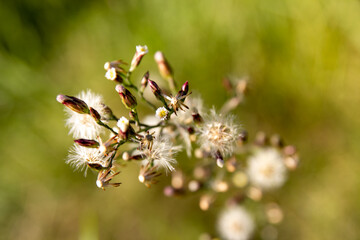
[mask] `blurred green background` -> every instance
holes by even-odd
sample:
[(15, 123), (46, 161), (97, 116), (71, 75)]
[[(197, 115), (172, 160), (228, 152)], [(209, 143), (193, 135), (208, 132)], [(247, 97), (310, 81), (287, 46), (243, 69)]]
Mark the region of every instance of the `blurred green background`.
[[(157, 67), (153, 60), (154, 51), (162, 50), (170, 61), (178, 81), (189, 80), (191, 89), (201, 94), (208, 106), (220, 107), (227, 97), (226, 92), (221, 87), (221, 78), (225, 76), (239, 77), (246, 76), (250, 78), (250, 94), (236, 112), (252, 138), (257, 130), (281, 134), (287, 142), (297, 145), (301, 153), (301, 163), (299, 169), (291, 174), (288, 182), (276, 196), (285, 212), (285, 220), (279, 227), (279, 239), (359, 239), (360, 233), (360, 178), (359, 174), (360, 138), (360, 80), (360, 2), (353, 0), (281, 0), (267, 1), (263, 0), (185, 1), (137, 0), (125, 1), (17, 0), (11, 1), (1, 0), (0, 5), (0, 170), (0, 239), (197, 239), (202, 232), (215, 233), (215, 217), (220, 205), (212, 211), (202, 213), (198, 207), (198, 196), (180, 199), (164, 198), (161, 187), (170, 180), (163, 177), (161, 184), (148, 189), (137, 181), (138, 167), (131, 164), (117, 177), (123, 184), (118, 189), (98, 190), (95, 185), (96, 176), (91, 173), (85, 179), (82, 173), (76, 173), (63, 162), (73, 141), (64, 125), (64, 109), (55, 99), (58, 93), (74, 95), (87, 87), (104, 95), (105, 101), (119, 113), (124, 110), (111, 82), (104, 78), (103, 62), (120, 58), (130, 62), (137, 44), (147, 45), (150, 51), (132, 79), (138, 79), (148, 68), (154, 79), (158, 78)], [(191, 165), (193, 160), (182, 158), (179, 164)]]

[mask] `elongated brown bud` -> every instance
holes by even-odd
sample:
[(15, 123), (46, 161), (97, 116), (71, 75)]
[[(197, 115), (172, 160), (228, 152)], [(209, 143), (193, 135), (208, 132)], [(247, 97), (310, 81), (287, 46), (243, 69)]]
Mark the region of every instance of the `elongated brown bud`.
[(154, 56), (154, 58), (156, 62), (158, 65), (159, 71), (160, 73), (165, 79), (172, 78), (173, 73), (172, 69), (169, 64), (164, 55), (161, 51), (157, 51)]
[(156, 98), (162, 101), (164, 100), (164, 98), (162, 94), (162, 90), (160, 88), (157, 84), (157, 83), (149, 79), (148, 82), (151, 89)]
[(57, 99), (57, 101), (61, 103), (73, 111), (82, 114), (86, 114), (90, 113), (90, 111), (86, 103), (80, 99), (78, 99), (78, 98), (66, 95), (58, 95), (56, 99)]
[(148, 84), (149, 76), (149, 71), (147, 71), (144, 75), (141, 81), (141, 85), (140, 92), (143, 93), (145, 89)]
[(180, 99), (180, 101), (184, 102), (187, 94), (188, 94), (189, 88), (189, 84), (187, 80), (182, 86), (180, 91), (177, 93), (176, 98), (179, 99)]
[(90, 114), (97, 123), (101, 121), (101, 116), (94, 108), (90, 107)]
[(86, 147), (92, 148), (96, 148), (99, 147), (99, 143), (97, 141), (88, 139), (77, 139), (75, 140), (74, 141), (74, 142), (81, 146)]
[(132, 95), (130, 91), (125, 88), (125, 87), (121, 85), (117, 85), (115, 89), (119, 94), (121, 98), (123, 103), (128, 109), (132, 109), (136, 107), (137, 106), (137, 102), (135, 97)]
[(182, 86), (181, 91), (182, 89), (183, 95), (186, 95), (188, 93), (189, 89), (189, 84), (187, 80)]
[(136, 121), (138, 117), (136, 111), (132, 110), (129, 112), (130, 119)]

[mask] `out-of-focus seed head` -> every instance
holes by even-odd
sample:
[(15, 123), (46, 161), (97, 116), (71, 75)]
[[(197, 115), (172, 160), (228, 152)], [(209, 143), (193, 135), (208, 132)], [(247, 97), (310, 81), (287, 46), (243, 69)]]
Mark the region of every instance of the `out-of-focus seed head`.
[(277, 224), (281, 223), (284, 217), (283, 211), (282, 210), (279, 206), (278, 204), (274, 203), (268, 203), (266, 207), (266, 216), (268, 220), (269, 223), (273, 224)]
[(248, 178), (246, 174), (244, 172), (240, 171), (239, 171), (235, 173), (234, 172), (232, 179), (233, 185), (238, 188), (242, 188), (246, 186), (248, 182)]
[(270, 139), (270, 141), (271, 145), (278, 148), (282, 148), (284, 145), (284, 143), (281, 137), (277, 134), (273, 135), (272, 135)]
[(176, 171), (172, 173), (172, 177), (171, 182), (172, 187), (176, 189), (182, 189), (184, 188), (185, 180), (183, 173), (180, 171)]
[(85, 102), (78, 98), (66, 95), (57, 95), (57, 101), (64, 105), (73, 111), (82, 114), (89, 114), (90, 112), (90, 111), (87, 104)]
[(250, 187), (247, 192), (247, 196), (251, 199), (255, 201), (260, 201), (262, 198), (263, 194), (261, 190), (261, 189), (254, 187)]
[(238, 165), (236, 159), (234, 155), (233, 157), (232, 157), (226, 161), (225, 166), (228, 172), (235, 172), (235, 169), (236, 171)]
[(195, 180), (191, 180), (188, 184), (188, 188), (190, 192), (194, 192), (198, 191), (201, 187), (201, 183), (199, 181)]
[(297, 151), (295, 146), (291, 145), (287, 145), (289, 146), (285, 146), (283, 150), (284, 154), (288, 156), (290, 156), (295, 155)]
[(265, 132), (258, 132), (256, 135), (255, 140), (255, 144), (261, 146), (265, 146), (268, 142), (268, 138)]
[(214, 200), (214, 196), (207, 194), (204, 195), (200, 197), (199, 206), (201, 210), (206, 211), (210, 208), (211, 204), (213, 203), (215, 199)]

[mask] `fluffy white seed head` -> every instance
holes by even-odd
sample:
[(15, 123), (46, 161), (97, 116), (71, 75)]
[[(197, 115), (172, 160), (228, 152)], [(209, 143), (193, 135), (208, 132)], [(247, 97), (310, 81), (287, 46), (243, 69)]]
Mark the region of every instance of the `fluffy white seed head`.
[(286, 179), (286, 175), (287, 173), (283, 158), (279, 152), (275, 149), (271, 148), (268, 149), (260, 150), (248, 159), (248, 167), (247, 171), (249, 178), (250, 182), (255, 186), (263, 190), (270, 190), (278, 188), (282, 186)]
[(151, 149), (146, 148), (140, 151), (140, 154), (144, 154), (145, 158), (142, 162), (143, 166), (153, 161), (153, 165), (159, 169), (164, 169), (167, 171), (171, 171), (175, 170), (174, 165), (178, 164), (174, 156), (181, 150), (181, 146), (173, 146), (169, 139), (165, 138), (160, 138), (162, 139), (154, 139), (153, 141), (153, 145)]
[(250, 239), (254, 229), (254, 222), (251, 216), (243, 207), (237, 206), (233, 206), (226, 209), (220, 214), (217, 227), (220, 234), (223, 239), (230, 240), (245, 240)]
[(68, 157), (66, 161), (66, 163), (72, 166), (76, 170), (82, 171), (86, 169), (88, 163), (89, 164), (94, 164), (105, 165), (104, 158), (104, 154), (99, 151), (98, 149), (94, 148), (89, 148), (80, 146), (76, 144), (74, 144), (72, 148), (70, 148)]
[[(88, 114), (80, 114), (73, 111), (67, 108), (64, 109), (67, 113), (68, 117), (66, 121), (66, 126), (70, 128), (69, 133), (73, 135), (74, 138), (94, 139), (102, 133), (103, 133), (103, 128), (95, 122), (95, 120)], [(103, 99), (101, 95), (96, 94), (89, 90), (85, 91), (87, 92), (83, 91), (78, 95), (76, 97), (84, 101), (88, 106), (93, 108), (102, 116), (106, 114), (105, 106), (103, 103)]]
[(210, 149), (211, 152), (214, 153), (218, 151), (225, 157), (232, 154), (238, 137), (239, 136), (240, 126), (236, 124), (233, 115), (223, 116), (215, 112), (215, 110), (211, 110), (210, 115), (205, 116), (204, 121), (202, 125), (199, 130), (199, 136), (198, 141), (203, 149)]

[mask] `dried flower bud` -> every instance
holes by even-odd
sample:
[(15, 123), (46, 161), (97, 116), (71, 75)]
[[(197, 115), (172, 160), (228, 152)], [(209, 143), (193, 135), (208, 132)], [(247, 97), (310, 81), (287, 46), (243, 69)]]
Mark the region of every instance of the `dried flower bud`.
[(97, 141), (88, 139), (78, 139), (74, 140), (74, 142), (81, 146), (86, 147), (95, 148), (99, 147), (99, 143)]
[(196, 180), (193, 180), (188, 183), (188, 188), (190, 192), (194, 192), (198, 191), (201, 187), (201, 183), (200, 182)]
[(218, 167), (223, 168), (224, 164), (224, 160), (222, 154), (221, 155), (220, 151), (218, 151), (216, 152), (214, 157), (216, 158), (216, 163)]
[(225, 181), (215, 181), (212, 186), (213, 190), (217, 192), (227, 192), (229, 188), (229, 186), (227, 182)]
[(237, 140), (237, 144), (240, 146), (244, 145), (247, 141), (248, 139), (248, 132), (245, 130), (243, 130), (239, 135), (238, 139)]
[(61, 103), (73, 111), (82, 114), (89, 114), (90, 112), (90, 111), (86, 103), (80, 99), (78, 98), (66, 95), (58, 95), (56, 99), (57, 99), (57, 101)]
[(242, 79), (240, 80), (236, 83), (236, 87), (235, 88), (236, 94), (241, 95), (245, 94), (247, 92), (248, 88), (248, 81), (246, 79)]
[(270, 139), (270, 142), (272, 146), (282, 148), (284, 145), (283, 141), (279, 135), (277, 134), (273, 135), (272, 135)]
[(175, 189), (174, 188), (170, 186), (166, 186), (163, 191), (164, 195), (168, 197), (170, 197), (174, 196), (175, 192)]
[(145, 44), (144, 46), (139, 45), (137, 46), (136, 47), (136, 51), (132, 60), (131, 65), (129, 71), (130, 72), (132, 72), (140, 63), (140, 62), (144, 55), (148, 53), (148, 48)]
[(127, 152), (123, 152), (122, 157), (123, 160), (125, 161), (129, 161), (130, 159), (130, 154)]
[(180, 171), (174, 171), (172, 175), (171, 184), (174, 189), (182, 189), (184, 187), (185, 181), (183, 173)]
[(294, 156), (288, 156), (284, 158), (284, 163), (286, 167), (290, 170), (294, 170), (298, 167), (299, 161), (299, 157), (296, 155), (292, 155)]
[(129, 160), (144, 160), (146, 156), (142, 154), (138, 154), (130, 156)]
[(101, 122), (101, 116), (94, 108), (90, 107), (90, 114), (94, 120), (98, 123), (99, 122)]
[(158, 65), (159, 71), (160, 73), (165, 79), (172, 78), (173, 73), (171, 68), (163, 53), (161, 51), (157, 51), (154, 56), (154, 58), (156, 62)]
[(133, 109), (137, 106), (137, 102), (135, 97), (131, 94), (132, 93), (123, 86), (121, 85), (116, 85), (115, 89), (119, 94), (124, 105), (129, 109)]
[(291, 145), (287, 145), (289, 146), (285, 146), (283, 150), (284, 154), (288, 156), (290, 156), (295, 155), (297, 151), (295, 146)]
[(267, 144), (268, 143), (268, 139), (265, 133), (263, 132), (258, 132), (256, 135), (255, 140), (255, 144), (261, 146), (263, 146)]
[(149, 75), (149, 71), (147, 71), (144, 75), (142, 79), (141, 80), (141, 85), (140, 92), (142, 93), (144, 92), (147, 85), (148, 85)]
[(115, 120), (117, 119), (114, 115), (110, 107), (102, 103), (101, 104), (101, 105), (103, 109), (103, 114), (102, 119), (105, 120)]
[(118, 172), (112, 173), (110, 169), (104, 169), (99, 172), (98, 175), (97, 179), (96, 184), (98, 187), (99, 188), (103, 188), (101, 189), (105, 190), (105, 187), (111, 186), (116, 187), (120, 186), (121, 183), (110, 183), (110, 182), (113, 178), (114, 177), (120, 173), (121, 172)]
[(225, 166), (228, 172), (235, 172), (236, 169), (238, 164), (237, 163), (235, 156), (232, 157), (226, 161)]
[(157, 177), (161, 175), (162, 174), (156, 171), (156, 167), (151, 167), (150, 164), (145, 165), (141, 166), (140, 172), (138, 178), (140, 182), (145, 184), (148, 188), (149, 186), (150, 188), (151, 184), (155, 184), (159, 181), (156, 180)]
[(195, 129), (192, 127), (188, 127), (187, 130), (190, 135), (194, 134), (195, 133)]
[(132, 110), (129, 112), (129, 115), (130, 119), (136, 121), (137, 117), (138, 117), (136, 111)]
[(148, 82), (151, 89), (151, 90), (157, 99), (164, 102), (165, 100), (163, 96), (162, 91), (158, 85), (157, 86), (156, 82), (149, 79)]
[(211, 195), (207, 194), (205, 195), (204, 195), (200, 197), (199, 206), (201, 210), (206, 211), (210, 208), (211, 205), (214, 201), (214, 197)]
[(250, 187), (247, 192), (247, 196), (251, 199), (255, 201), (260, 201), (262, 198), (262, 194), (263, 196), (261, 189), (254, 187)]
[(222, 83), (224, 87), (228, 93), (232, 93), (233, 91), (233, 86), (230, 80), (228, 79), (230, 78), (225, 77), (222, 79)]
[(200, 124), (203, 123), (204, 120), (203, 119), (199, 113), (194, 113), (192, 114), (193, 120), (196, 124)]

